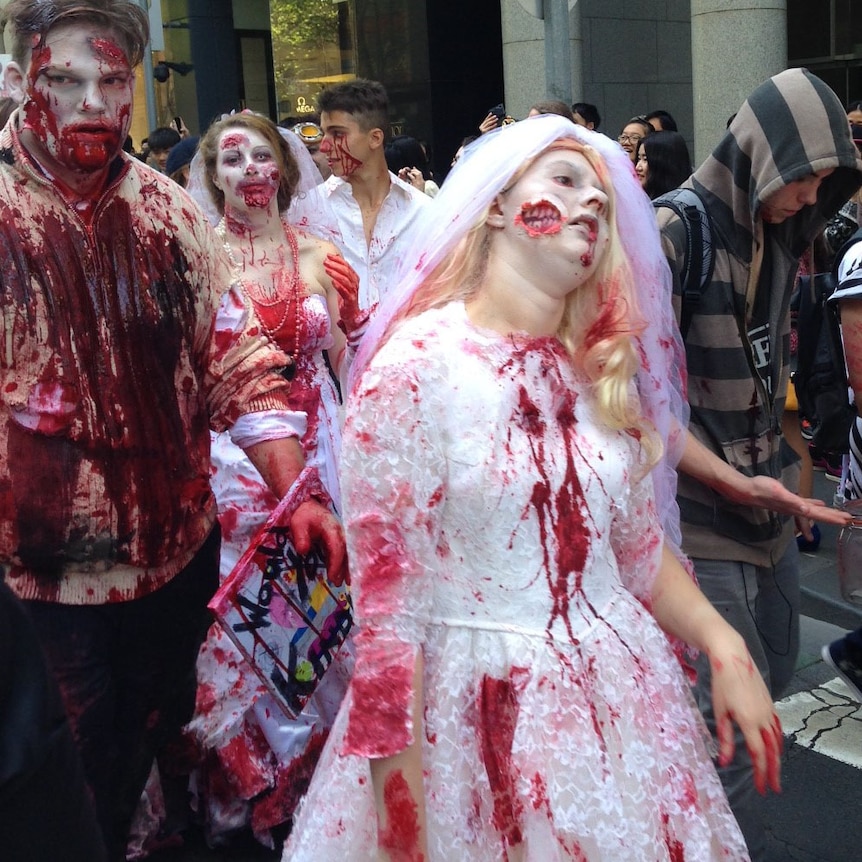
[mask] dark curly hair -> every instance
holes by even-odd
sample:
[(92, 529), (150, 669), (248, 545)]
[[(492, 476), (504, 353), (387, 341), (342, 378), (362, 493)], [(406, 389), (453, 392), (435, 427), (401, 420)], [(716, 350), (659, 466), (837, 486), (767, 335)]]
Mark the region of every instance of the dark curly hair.
[(279, 170), (280, 178), (277, 199), (279, 212), (283, 212), (288, 208), (299, 180), (299, 168), (287, 143), (277, 127), (269, 118), (249, 111), (228, 116), (213, 123), (202, 137), (199, 146), (199, 151), (204, 164), (207, 188), (219, 212), (224, 213), (224, 192), (213, 183), (218, 157), (218, 141), (224, 131), (235, 128), (246, 129), (256, 132), (265, 138), (273, 149)]

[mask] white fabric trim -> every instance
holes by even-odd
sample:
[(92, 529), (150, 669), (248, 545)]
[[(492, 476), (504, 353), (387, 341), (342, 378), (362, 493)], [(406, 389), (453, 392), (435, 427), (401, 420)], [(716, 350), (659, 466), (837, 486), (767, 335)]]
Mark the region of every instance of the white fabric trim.
[(301, 412), (281, 410), (267, 410), (242, 415), (229, 430), (231, 441), (244, 450), (259, 443), (290, 437), (301, 438), (305, 433), (307, 426), (307, 418), (305, 413)]

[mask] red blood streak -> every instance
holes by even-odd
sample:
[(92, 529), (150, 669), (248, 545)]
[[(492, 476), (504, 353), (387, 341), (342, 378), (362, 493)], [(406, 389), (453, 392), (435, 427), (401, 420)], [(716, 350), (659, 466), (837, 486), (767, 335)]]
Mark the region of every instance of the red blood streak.
[(342, 176), (346, 178), (350, 176), (363, 165), (362, 161), (353, 156), (349, 149), (347, 141), (338, 137), (334, 142), (332, 148), (332, 157), (328, 160), (340, 162), (342, 170)]
[(114, 64), (121, 65), (119, 64), (128, 65), (128, 60), (124, 51), (115, 43), (107, 39), (101, 38), (91, 38), (90, 43), (94, 51), (102, 56), (108, 61)]
[[(548, 624), (549, 630), (557, 619), (562, 620), (572, 640), (576, 640), (571, 624), (569, 606), (571, 599), (581, 588), (581, 580), (591, 537), (591, 533), (585, 518), (586, 506), (574, 458), (574, 429), (570, 419), (557, 425), (553, 433), (562, 434), (567, 442), (565, 472), (562, 483), (556, 494), (552, 494), (543, 455), (545, 426), (537, 406), (531, 401), (526, 389), (521, 387), (518, 411), (525, 416), (534, 416), (534, 462), (540, 477), (534, 487), (531, 502), (537, 514), (544, 553), (544, 564), (552, 602), (552, 609)], [(552, 544), (555, 548), (552, 560), (551, 550)]]
[(343, 748), (348, 753), (366, 757), (391, 755), (403, 750), (410, 744), (412, 737), (411, 727), (409, 723), (413, 692), (413, 671), (415, 660), (412, 645), (399, 643), (392, 638), (381, 638), (366, 626), (359, 631), (354, 642), (357, 655), (355, 672), (351, 685), (352, 703)]
[[(133, 234), (130, 203), (114, 196), (103, 203), (97, 227), (92, 231), (93, 259), (110, 263), (110, 278), (97, 268), (88, 269), (70, 249), (69, 222), (51, 212), (30, 229), (39, 231), (34, 243), (29, 234), (6, 232), (9, 259), (15, 261), (16, 274), (8, 280), (8, 300), (22, 309), (44, 307), (33, 285), (46, 285), (51, 294), (51, 361), (36, 367), (39, 386), (74, 388), (75, 412), (68, 432), (57, 437), (34, 433), (13, 422), (9, 424), (8, 467), (17, 510), (13, 517), (21, 563), (45, 576), (55, 575), (69, 558), (158, 566), (188, 549), (189, 515), (201, 511), (202, 498), (211, 499), (205, 467), (209, 442), (207, 411), (202, 392), (185, 397), (181, 408), (174, 378), (183, 357), (192, 353), (199, 312), (189, 273), (192, 264), (179, 241), (167, 232)], [(100, 483), (103, 507), (86, 522), (74, 522), (78, 491), (94, 478)], [(154, 224), (161, 224), (169, 201), (157, 196), (152, 202)], [(0, 219), (8, 223), (9, 208), (0, 208)], [(184, 490), (195, 496), (194, 501), (182, 498)], [(33, 328), (45, 321), (24, 322)]]
[(234, 737), (218, 750), (218, 759), (228, 776), (233, 789), (242, 799), (249, 799), (259, 794), (270, 786), (271, 778), (271, 768), (266, 761), (266, 747), (261, 731), (257, 730), (258, 738), (250, 745), (251, 738), (246, 734), (240, 734)]
[(244, 133), (234, 132), (223, 135), (220, 144), (221, 151), (236, 148), (246, 143), (248, 143), (249, 139)]
[(263, 832), (286, 821), (290, 821), (300, 801), (306, 793), (319, 758), (328, 735), (328, 731), (321, 731), (312, 735), (304, 752), (286, 765), (279, 768), (276, 776), (274, 788), (255, 804), (252, 815), (252, 826), (255, 832)]
[(663, 813), (662, 819), (665, 841), (668, 850), (669, 858), (669, 862), (685, 862), (685, 857), (684, 848), (681, 842), (675, 838), (670, 834), (669, 823), (669, 816)]
[(587, 239), (589, 246), (589, 250), (582, 255), (580, 259), (582, 266), (589, 267), (592, 265), (594, 258), (594, 249), (598, 234), (596, 227), (593, 225), (589, 226)]
[(542, 776), (537, 771), (531, 780), (531, 801), (534, 809), (537, 811), (543, 810), (550, 811), (550, 805), (548, 797), (546, 784)]
[(512, 751), (519, 710), (518, 695), (528, 673), (527, 669), (512, 667), (507, 680), (483, 677), (479, 694), (479, 733), (482, 756), (493, 797), (493, 825), (501, 834), (507, 846), (516, 846), (522, 842), (521, 821), (523, 810), (523, 802), (517, 795), (515, 784), (518, 777), (512, 763)]
[(605, 339), (622, 331), (626, 326), (625, 320), (626, 310), (624, 306), (619, 300), (619, 286), (615, 282), (605, 287), (606, 296), (602, 302), (598, 316), (592, 323), (584, 337), (584, 349), (589, 350)]
[(386, 811), (386, 828), (381, 830), (379, 840), (380, 847), (388, 852), (391, 862), (424, 862), (425, 857), (420, 848), (420, 828), (418, 807), (408, 783), (399, 769), (388, 775), (384, 784), (384, 803)]

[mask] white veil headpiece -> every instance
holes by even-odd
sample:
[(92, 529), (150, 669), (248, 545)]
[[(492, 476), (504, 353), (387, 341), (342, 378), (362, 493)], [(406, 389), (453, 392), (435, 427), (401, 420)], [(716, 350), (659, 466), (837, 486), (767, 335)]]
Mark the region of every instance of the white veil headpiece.
[[(287, 143), (299, 169), (299, 180), (293, 193), (292, 204), (299, 198), (305, 197), (323, 181), (319, 170), (304, 144), (292, 130), (278, 127), (278, 131)], [(206, 184), (204, 161), (199, 150), (195, 154), (190, 165), (187, 191), (203, 211), (213, 227), (219, 223), (221, 216)], [(232, 115), (223, 115), (222, 120)]]
[(615, 141), (555, 115), (541, 115), (490, 132), (468, 146), (436, 196), (414, 221), (401, 247), (408, 250), (385, 300), (363, 338), (351, 371), (351, 387), (373, 356), (390, 320), (411, 298), (426, 278), (484, 215), (496, 195), (503, 190), (520, 167), (560, 139), (571, 138), (596, 150), (604, 161), (615, 190), (617, 229), (634, 279), (633, 292), (646, 327), (636, 340), (641, 362), (637, 380), (643, 411), (658, 431), (664, 446), (664, 456), (653, 472), (657, 504), (667, 539), (678, 549), (681, 539), (676, 493), (676, 466), (681, 456), (688, 419), (684, 349), (673, 313), (671, 275), (661, 246), (653, 206), (639, 184), (630, 159)]

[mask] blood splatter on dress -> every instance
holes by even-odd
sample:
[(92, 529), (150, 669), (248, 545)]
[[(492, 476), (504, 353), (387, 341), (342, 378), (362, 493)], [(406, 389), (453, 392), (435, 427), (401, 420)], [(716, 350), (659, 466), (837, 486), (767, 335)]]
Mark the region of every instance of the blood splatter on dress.
[(358, 627), (354, 677), (284, 851), (285, 862), (376, 860), (377, 825), (368, 758), (394, 755), (411, 741), (411, 681), (415, 655), (421, 650), (424, 666), (423, 759), (429, 862), (598, 860), (640, 862), (749, 858), (711, 761), (703, 725), (670, 644), (646, 607), (662, 547), (649, 474), (644, 474), (638, 441), (630, 433), (611, 431), (598, 422), (591, 389), (556, 339), (498, 335), (472, 326), (461, 303), (454, 302), (404, 322), (371, 363), (349, 405), (342, 457), (342, 485)]
[[(250, 824), (260, 841), (270, 844), (268, 830), (290, 818), (293, 809), (307, 785), (323, 743), (345, 693), (353, 661), (348, 649), (340, 652), (300, 718), (289, 720), (219, 625), (213, 625), (201, 650), (197, 667), (199, 684), (195, 715), (188, 728), (208, 755), (206, 767), (198, 774), (197, 783), (210, 839)], [(307, 465), (315, 466), (330, 497), (339, 506), (337, 457), (340, 446), (340, 401), (322, 351), (332, 346), (331, 323), (324, 296), (306, 293), (299, 304), (300, 313), (295, 325), (275, 310), (276, 318), (269, 323), (266, 308), (256, 308), (261, 320), (278, 344), (283, 342), (283, 329), (297, 332), (298, 346), (287, 345), (297, 364), (289, 398), (291, 410), (306, 412), (308, 425), (301, 441)], [(212, 435), (212, 486), (217, 499), (222, 536), (221, 576), (226, 578), (278, 502), (244, 453), (226, 434)]]

